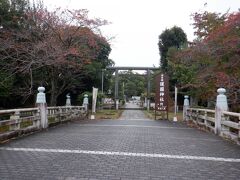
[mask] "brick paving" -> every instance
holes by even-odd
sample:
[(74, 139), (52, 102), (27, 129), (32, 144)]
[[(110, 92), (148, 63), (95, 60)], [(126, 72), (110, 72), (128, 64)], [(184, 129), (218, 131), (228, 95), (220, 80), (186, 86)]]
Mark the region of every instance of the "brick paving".
[(145, 179), (217, 179), (239, 179), (240, 175), (240, 147), (217, 136), (189, 127), (182, 123), (178, 123), (167, 121), (156, 121), (147, 119), (141, 111), (129, 110), (124, 112), (119, 120), (99, 120), (77, 121), (57, 126), (48, 130), (17, 139), (5, 144), (0, 145), (0, 180), (29, 179), (39, 179), (73, 180), (80, 179), (84, 180), (105, 179), (109, 180), (120, 179), (134, 179), (138, 180)]

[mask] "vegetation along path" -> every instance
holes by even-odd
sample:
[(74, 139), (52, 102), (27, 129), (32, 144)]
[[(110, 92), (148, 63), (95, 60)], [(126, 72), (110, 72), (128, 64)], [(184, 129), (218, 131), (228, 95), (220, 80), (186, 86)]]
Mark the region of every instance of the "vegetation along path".
[(1, 179), (139, 179), (238, 179), (240, 175), (240, 150), (238, 146), (222, 139), (210, 133), (203, 132), (199, 130), (185, 126), (184, 124), (167, 121), (156, 121), (147, 119), (140, 110), (126, 110), (118, 120), (98, 120), (76, 121), (68, 124), (60, 125), (54, 128), (9, 142), (0, 146), (0, 171)]

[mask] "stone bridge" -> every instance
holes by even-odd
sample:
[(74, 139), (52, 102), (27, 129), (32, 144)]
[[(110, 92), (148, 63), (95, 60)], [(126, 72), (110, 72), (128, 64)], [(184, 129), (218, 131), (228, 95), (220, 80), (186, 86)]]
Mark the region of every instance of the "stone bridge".
[[(31, 179), (41, 179), (71, 180), (80, 179), (84, 180), (105, 179), (113, 180), (118, 179), (134, 179), (138, 180), (145, 179), (208, 179), (239, 179), (240, 175), (240, 147), (233, 143), (211, 133), (187, 126), (186, 123), (167, 121), (156, 121), (146, 118), (142, 111), (125, 110), (119, 120), (76, 120), (53, 127), (47, 129), (30, 135), (15, 139), (0, 145), (0, 180)], [(134, 106), (130, 104), (127, 106)]]

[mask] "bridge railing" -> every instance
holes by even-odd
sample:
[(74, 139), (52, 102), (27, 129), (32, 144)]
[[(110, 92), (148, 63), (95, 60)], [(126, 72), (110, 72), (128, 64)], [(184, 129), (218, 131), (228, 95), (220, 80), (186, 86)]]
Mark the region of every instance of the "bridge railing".
[[(26, 108), (22, 109), (16, 109), (4, 110), (0, 110), (0, 141), (1, 141), (24, 134), (25, 134), (42, 129), (41, 124), (41, 117), (40, 108)], [(48, 125), (59, 123), (66, 121), (72, 120), (78, 118), (84, 118), (86, 115), (85, 107), (83, 106), (58, 106), (56, 107), (48, 107), (46, 112), (48, 121)]]
[(206, 126), (209, 130), (214, 132), (215, 128), (215, 110), (205, 109), (189, 108), (188, 108), (186, 113), (186, 117), (188, 120), (192, 120), (195, 124), (203, 126)]
[[(26, 108), (22, 109), (16, 109), (4, 110), (0, 110), (0, 141), (31, 132), (42, 129), (41, 128), (41, 117), (40, 108)], [(86, 115), (85, 107), (83, 106), (59, 106), (57, 107), (48, 107), (47, 109), (47, 113), (48, 125), (50, 125), (54, 123), (60, 123), (66, 121), (72, 120), (76, 118), (84, 118)]]
[(185, 97), (184, 104), (184, 120), (193, 122), (193, 123), (197, 125), (213, 132), (223, 137), (234, 141), (238, 144), (240, 144), (240, 113), (232, 112), (227, 111), (228, 107), (227, 103), (227, 99), (225, 95), (224, 96), (225, 89), (224, 91), (222, 88), (217, 91), (220, 93), (217, 98), (216, 106), (215, 110), (207, 109), (194, 108), (190, 108), (189, 105), (188, 96)]
[(38, 88), (39, 93), (37, 95), (36, 103), (38, 107), (34, 108), (11, 109), (7, 110), (0, 110), (0, 142), (20, 135), (47, 128), (49, 125), (56, 124), (67, 121), (77, 119), (81, 119), (87, 117), (88, 107), (88, 99), (87, 95), (85, 96), (83, 106), (71, 106), (71, 101), (70, 96), (71, 95), (67, 94), (66, 98), (66, 106), (47, 107), (46, 98), (44, 91), (46, 90), (43, 86)]
[(222, 111), (221, 118), (221, 136), (232, 139), (240, 144), (240, 113), (229, 112), (227, 111)]
[(49, 124), (54, 123), (56, 123), (71, 120), (77, 118), (84, 118), (86, 114), (85, 107), (83, 106), (59, 106), (57, 107), (49, 107), (47, 108), (48, 122)]
[(26, 131), (33, 128), (38, 127), (39, 122), (40, 120), (39, 109), (37, 108), (28, 108), (24, 109), (16, 109), (4, 110), (0, 110), (0, 115), (1, 119), (0, 124), (0, 131), (1, 135), (9, 132), (18, 131)]

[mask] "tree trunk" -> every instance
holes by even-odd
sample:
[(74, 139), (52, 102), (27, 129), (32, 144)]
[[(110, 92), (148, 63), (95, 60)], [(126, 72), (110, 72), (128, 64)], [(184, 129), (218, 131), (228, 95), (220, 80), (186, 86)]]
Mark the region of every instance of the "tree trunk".
[(207, 108), (212, 109), (216, 108), (215, 107), (214, 99), (210, 98), (207, 102)]
[(191, 97), (190, 100), (190, 105), (191, 107), (198, 106), (198, 98), (196, 97)]
[(56, 106), (57, 102), (57, 98), (56, 94), (58, 94), (54, 91), (56, 91), (55, 86), (54, 76), (53, 78), (52, 76), (51, 83), (51, 91), (50, 102), (50, 106)]
[(50, 102), (50, 106), (56, 106), (57, 102), (57, 96), (56, 98), (55, 93), (51, 93)]

